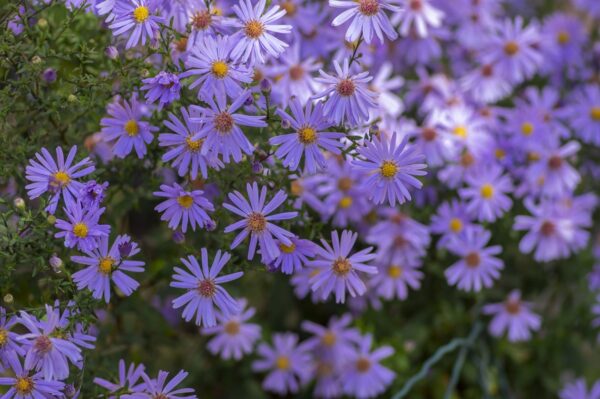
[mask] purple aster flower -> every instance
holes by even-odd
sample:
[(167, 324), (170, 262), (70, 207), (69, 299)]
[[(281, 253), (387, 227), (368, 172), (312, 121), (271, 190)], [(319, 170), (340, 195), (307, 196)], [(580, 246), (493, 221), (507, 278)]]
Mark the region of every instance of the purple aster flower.
[(353, 160), (353, 165), (364, 171), (368, 176), (363, 183), (370, 196), (377, 205), (387, 201), (393, 207), (397, 202), (401, 204), (411, 199), (409, 188), (419, 189), (423, 184), (413, 176), (423, 176), (427, 172), (420, 170), (425, 168), (427, 164), (421, 163), (425, 156), (416, 153), (414, 148), (407, 148), (408, 136), (406, 136), (398, 143), (398, 134), (394, 133), (389, 141), (375, 137), (363, 147), (359, 148), (358, 152), (361, 158)]
[(112, 152), (120, 158), (124, 158), (135, 148), (138, 158), (143, 158), (147, 152), (146, 145), (152, 142), (154, 137), (152, 133), (158, 130), (158, 128), (150, 125), (149, 122), (140, 120), (148, 114), (147, 106), (137, 100), (137, 96), (135, 93), (129, 102), (125, 100), (121, 101), (115, 101), (107, 106), (107, 112), (109, 116), (101, 119), (101, 121), (103, 140), (107, 142), (114, 142)]
[(574, 0), (573, 2), (579, 9), (589, 13), (596, 18), (600, 18), (600, 4), (594, 0)]
[(548, 149), (543, 153), (538, 161), (532, 163), (528, 168), (526, 172), (526, 179), (533, 187), (537, 187), (542, 193), (551, 196), (559, 196), (572, 192), (582, 179), (579, 173), (568, 161), (567, 158), (574, 156), (579, 150), (581, 146), (577, 141), (570, 141), (561, 147), (557, 148)]
[(93, 293), (93, 297), (97, 299), (104, 299), (108, 304), (110, 300), (110, 284), (111, 280), (125, 296), (129, 296), (139, 287), (139, 283), (123, 272), (139, 273), (144, 271), (144, 262), (124, 259), (122, 248), (129, 246), (127, 257), (132, 256), (140, 252), (136, 243), (131, 241), (130, 237), (126, 235), (120, 235), (115, 240), (109, 250), (108, 243), (108, 236), (102, 237), (98, 248), (90, 251), (84, 251), (87, 256), (71, 256), (73, 262), (87, 266), (86, 268), (73, 274), (72, 277), (79, 290), (86, 288), (90, 289)]
[(366, 43), (371, 43), (374, 32), (382, 43), (384, 40), (384, 34), (390, 40), (395, 40), (397, 35), (385, 11), (386, 10), (397, 12), (401, 10), (400, 7), (393, 5), (393, 1), (383, 0), (363, 0), (351, 1), (329, 0), (329, 6), (337, 8), (350, 8), (336, 17), (332, 22), (333, 27), (340, 26), (352, 18), (352, 22), (348, 28), (345, 37), (348, 42), (355, 42), (362, 37)]
[(250, 0), (240, 0), (239, 4), (233, 6), (233, 10), (238, 17), (233, 21), (232, 26), (239, 29), (237, 33), (233, 35), (236, 44), (232, 51), (232, 56), (237, 59), (240, 59), (243, 63), (250, 62), (250, 64), (265, 63), (264, 51), (273, 57), (276, 58), (284, 51), (288, 44), (275, 37), (273, 33), (284, 34), (290, 34), (292, 27), (291, 25), (283, 25), (273, 24), (273, 22), (283, 17), (286, 12), (276, 5), (265, 13), (266, 0), (260, 0), (253, 6)]
[(450, 202), (445, 202), (440, 205), (434, 215), (432, 216), (430, 226), (431, 232), (437, 234), (442, 234), (442, 238), (439, 240), (438, 245), (443, 248), (448, 242), (450, 238), (460, 233), (465, 229), (473, 225), (471, 216), (467, 210), (465, 204), (457, 200), (453, 200)]
[(585, 86), (581, 89), (574, 92), (570, 97), (568, 104), (560, 114), (568, 121), (570, 126), (577, 136), (581, 138), (584, 142), (598, 146), (600, 146), (600, 87), (594, 84)]
[(108, 181), (101, 184), (97, 183), (94, 179), (90, 181), (86, 182), (79, 192), (79, 198), (84, 209), (95, 208), (99, 208), (105, 196), (105, 192), (108, 186)]
[(181, 77), (199, 76), (188, 88), (193, 89), (198, 87), (198, 98), (206, 100), (217, 96), (220, 102), (224, 103), (227, 96), (235, 100), (243, 93), (242, 84), (252, 83), (252, 71), (232, 58), (231, 52), (236, 42), (229, 37), (220, 36), (216, 38), (208, 36), (202, 39), (192, 50), (185, 63), (187, 70)]
[(469, 153), (478, 158), (488, 154), (493, 142), (492, 138), (488, 131), (489, 126), (489, 122), (482, 118), (480, 114), (475, 109), (463, 105), (459, 105), (441, 113), (439, 117), (432, 117), (433, 121), (439, 123), (439, 128), (445, 130), (448, 135), (453, 138), (459, 150), (467, 150)]
[(162, 157), (162, 162), (167, 162), (172, 161), (171, 166), (177, 169), (179, 176), (184, 176), (189, 173), (191, 178), (194, 180), (198, 177), (198, 170), (200, 170), (202, 177), (206, 179), (208, 175), (208, 166), (217, 170), (224, 166), (223, 164), (214, 153), (202, 154), (201, 150), (204, 143), (204, 139), (195, 139), (195, 135), (201, 129), (202, 124), (194, 121), (184, 106), (180, 110), (183, 117), (183, 123), (173, 114), (169, 112), (169, 120), (164, 121), (165, 126), (175, 133), (161, 133), (158, 138), (160, 147), (172, 147)]
[(55, 234), (56, 238), (65, 237), (64, 245), (68, 248), (76, 247), (82, 251), (90, 251), (98, 247), (100, 238), (110, 234), (110, 225), (102, 225), (98, 223), (101, 215), (104, 213), (105, 208), (96, 208), (84, 209), (79, 201), (69, 207), (65, 207), (64, 210), (68, 220), (58, 219), (56, 221), (55, 227), (61, 231)]
[(547, 18), (544, 22), (542, 33), (542, 38), (541, 49), (544, 55), (546, 61), (542, 67), (547, 71), (552, 72), (555, 70), (559, 71), (565, 66), (574, 66), (580, 64), (583, 57), (582, 50), (587, 38), (584, 25), (578, 17), (564, 13), (555, 13)]
[(456, 285), (460, 290), (479, 292), (483, 287), (490, 288), (495, 280), (500, 277), (500, 271), (504, 266), (504, 262), (500, 259), (493, 256), (498, 255), (502, 252), (502, 247), (497, 245), (488, 247), (485, 247), (491, 237), (491, 233), (479, 226), (475, 226), (464, 230), (461, 234), (451, 237), (447, 246), (450, 252), (462, 258), (444, 271), (449, 285)]
[(144, 84), (141, 88), (142, 91), (146, 91), (145, 99), (148, 104), (151, 104), (157, 101), (159, 110), (177, 100), (180, 98), (180, 92), (181, 88), (178, 75), (165, 71), (161, 71), (156, 76), (141, 80)]
[(324, 117), (322, 103), (318, 103), (313, 107), (312, 103), (307, 103), (304, 110), (299, 100), (295, 98), (290, 101), (290, 107), (293, 117), (278, 108), (277, 113), (283, 120), (288, 121), (295, 132), (274, 137), (269, 140), (269, 144), (281, 146), (275, 151), (275, 156), (283, 160), (283, 165), (293, 171), (297, 169), (304, 155), (304, 170), (312, 175), (318, 170), (326, 167), (326, 161), (320, 149), (320, 147), (334, 154), (340, 154), (343, 146), (339, 139), (345, 137), (344, 133), (323, 131), (331, 127)]
[(254, 116), (234, 113), (244, 105), (249, 96), (249, 92), (244, 90), (234, 101), (230, 106), (227, 106), (225, 99), (221, 96), (216, 97), (216, 102), (211, 98), (205, 100), (210, 107), (204, 107), (191, 105), (189, 110), (193, 112), (198, 111), (202, 116), (199, 118), (192, 118), (191, 121), (198, 122), (205, 124), (194, 138), (197, 139), (201, 138), (205, 140), (201, 149), (201, 153), (205, 155), (209, 153), (222, 154), (224, 163), (229, 163), (231, 158), (236, 162), (240, 162), (242, 158), (242, 153), (249, 155), (254, 152), (254, 148), (242, 131), (240, 126), (248, 126), (261, 128), (267, 126), (263, 116)]
[(64, 383), (59, 381), (44, 380), (42, 373), (31, 374), (31, 368), (27, 366), (27, 361), (23, 367), (16, 352), (8, 352), (5, 357), (7, 363), (15, 374), (15, 377), (0, 377), (0, 385), (9, 386), (11, 387), (2, 395), (2, 399), (20, 399), (39, 398), (62, 397), (62, 391), (64, 387)]
[(428, 166), (433, 167), (441, 166), (446, 161), (454, 158), (455, 152), (454, 143), (450, 134), (445, 129), (438, 129), (433, 123), (427, 122), (421, 127), (410, 131), (408, 135), (415, 138), (414, 145), (418, 153), (422, 153)]
[(156, 379), (151, 379), (146, 373), (142, 373), (142, 378), (144, 379), (145, 383), (144, 393), (140, 396), (134, 395), (135, 399), (146, 399), (162, 398), (169, 399), (197, 399), (197, 397), (194, 393), (194, 389), (190, 388), (177, 388), (178, 385), (187, 377), (189, 373), (181, 369), (171, 380), (167, 382), (169, 372), (160, 370)]
[(340, 317), (333, 316), (329, 321), (326, 327), (307, 320), (302, 322), (302, 329), (313, 335), (302, 344), (308, 349), (318, 354), (320, 358), (331, 360), (336, 367), (343, 366), (354, 350), (354, 346), (361, 338), (359, 331), (351, 326), (352, 322), (352, 318), (349, 314), (345, 314)]
[(294, 287), (294, 294), (300, 299), (305, 299), (310, 293), (311, 300), (313, 303), (317, 303), (322, 302), (322, 288), (312, 291), (310, 281), (316, 275), (322, 271), (318, 269), (309, 268), (305, 267), (293, 275), (290, 280), (291, 283)]
[(153, 40), (159, 32), (159, 24), (164, 23), (164, 19), (156, 15), (158, 8), (158, 2), (153, 0), (116, 0), (112, 13), (115, 15), (114, 20), (110, 26), (115, 36), (116, 36), (132, 31), (126, 45), (127, 49), (135, 46), (139, 44), (145, 45), (147, 40)]
[(258, 347), (257, 351), (261, 359), (254, 361), (252, 365), (252, 369), (257, 372), (271, 371), (264, 380), (262, 386), (265, 390), (277, 393), (281, 395), (298, 392), (299, 388), (310, 380), (311, 376), (311, 357), (303, 344), (298, 345), (298, 339), (297, 335), (291, 333), (279, 334), (273, 334), (273, 345), (272, 347), (265, 343), (261, 343)]
[(15, 316), (6, 318), (6, 310), (2, 307), (0, 307), (0, 373), (4, 367), (10, 367), (5, 361), (9, 352), (14, 352), (21, 356), (24, 355), (24, 351), (20, 346), (17, 340), (18, 334), (11, 331), (11, 328), (18, 323), (18, 319)]
[(600, 381), (596, 381), (589, 391), (588, 391), (585, 380), (582, 378), (573, 382), (566, 384), (559, 394), (560, 399), (600, 399)]
[(392, 21), (394, 25), (399, 25), (399, 31), (401, 35), (406, 37), (413, 34), (419, 37), (423, 38), (428, 36), (428, 30), (432, 28), (440, 28), (445, 13), (432, 5), (430, 0), (401, 0), (402, 10), (394, 15)]
[(500, 72), (500, 71), (494, 64), (484, 63), (466, 74), (460, 81), (461, 86), (474, 100), (485, 103), (493, 103), (507, 96), (511, 93), (513, 86)]
[[(80, 314), (73, 301), (69, 301), (61, 314), (60, 301), (56, 300), (52, 310), (58, 318), (56, 329), (61, 335), (61, 337), (82, 348), (91, 349), (95, 348), (96, 337), (87, 333), (82, 323), (74, 321), (74, 317)], [(81, 361), (74, 364), (81, 370), (83, 365), (83, 358)]]
[(381, 365), (380, 362), (394, 353), (394, 349), (390, 346), (383, 346), (371, 351), (373, 339), (369, 333), (361, 339), (356, 350), (348, 361), (349, 367), (342, 373), (341, 377), (344, 393), (360, 399), (367, 398), (371, 398), (383, 393), (395, 378), (395, 373), (389, 369)]
[(280, 255), (270, 264), (274, 269), (278, 269), (285, 274), (290, 274), (298, 272), (303, 269), (305, 265), (309, 262), (309, 258), (314, 258), (316, 247), (312, 241), (295, 237), (290, 237), (291, 245), (286, 245), (282, 243), (278, 243), (280, 251)]
[(250, 235), (250, 241), (248, 253), (248, 260), (253, 259), (258, 242), (261, 253), (266, 263), (277, 258), (281, 252), (279, 247), (274, 238), (278, 239), (281, 244), (289, 246), (292, 244), (291, 238), (295, 236), (290, 232), (274, 224), (273, 222), (295, 218), (299, 214), (295, 212), (287, 212), (270, 214), (285, 202), (287, 196), (283, 190), (279, 190), (271, 200), (265, 205), (267, 187), (263, 186), (260, 191), (258, 185), (255, 181), (253, 184), (247, 183), (247, 191), (250, 202), (237, 190), (227, 195), (232, 204), (224, 203), (224, 207), (231, 212), (243, 218), (243, 219), (226, 227), (224, 232), (229, 233), (239, 229), (243, 229), (232, 242), (231, 249), (235, 248)]
[(36, 198), (46, 192), (50, 192), (53, 196), (45, 210), (54, 215), (61, 196), (63, 197), (67, 207), (75, 205), (75, 198), (79, 198), (84, 184), (76, 180), (93, 172), (95, 168), (91, 160), (87, 157), (72, 166), (77, 151), (77, 147), (73, 146), (70, 150), (65, 161), (62, 148), (56, 147), (56, 153), (57, 157), (56, 162), (46, 148), (42, 148), (40, 153), (35, 154), (36, 159), (30, 159), (29, 164), (26, 168), (26, 179), (32, 182), (25, 187), (28, 191), (28, 195), (30, 199)]
[(372, 252), (372, 246), (350, 255), (358, 235), (345, 229), (340, 238), (337, 231), (333, 231), (331, 235), (333, 248), (325, 240), (321, 239), (323, 247), (317, 247), (317, 258), (307, 263), (307, 266), (316, 268), (321, 271), (310, 279), (312, 291), (322, 288), (322, 298), (327, 299), (331, 293), (335, 292), (336, 303), (345, 303), (346, 291), (352, 296), (362, 296), (366, 291), (366, 286), (359, 276), (358, 272), (369, 274), (377, 274), (377, 268), (366, 263), (372, 260), (377, 256)]
[(531, 253), (535, 248), (534, 259), (539, 262), (544, 262), (567, 257), (586, 246), (589, 239), (589, 232), (584, 229), (591, 226), (590, 210), (581, 209), (581, 205), (572, 208), (570, 212), (566, 211), (560, 204), (555, 201), (544, 200), (537, 204), (530, 198), (525, 198), (524, 205), (532, 216), (518, 215), (515, 219), (514, 230), (521, 231), (527, 231), (519, 243), (519, 250), (523, 253)]
[(490, 304), (484, 306), (482, 310), (484, 314), (493, 315), (489, 328), (490, 334), (498, 337), (502, 335), (507, 331), (509, 341), (513, 342), (518, 341), (525, 341), (531, 339), (531, 332), (539, 330), (541, 323), (541, 317), (530, 310), (531, 305), (521, 300), (521, 293), (517, 290), (513, 290), (509, 295), (505, 302)]
[(234, 359), (239, 361), (243, 356), (252, 353), (254, 344), (261, 336), (261, 327), (257, 324), (247, 322), (255, 313), (255, 308), (250, 308), (246, 309), (247, 301), (243, 299), (238, 300), (239, 308), (239, 312), (230, 315), (226, 317), (219, 313), (216, 315), (218, 322), (217, 326), (202, 329), (202, 334), (207, 335), (214, 335), (207, 345), (209, 351), (215, 355), (219, 354), (221, 358), (225, 360)]
[(68, 340), (57, 337), (59, 328), (59, 315), (48, 305), (46, 305), (46, 317), (42, 322), (22, 310), (20, 313), (19, 323), (30, 331), (16, 338), (22, 343), (23, 348), (26, 353), (24, 366), (26, 370), (36, 369), (36, 371), (40, 371), (46, 380), (63, 380), (69, 376), (69, 361), (73, 364), (80, 364), (82, 361), (81, 350), (73, 343)]
[(488, 37), (487, 42), (482, 48), (481, 55), (481, 61), (485, 64), (491, 64), (498, 68), (499, 73), (512, 83), (517, 84), (525, 80), (530, 78), (535, 74), (542, 63), (543, 59), (538, 47), (540, 40), (540, 35), (536, 24), (531, 24), (526, 27), (522, 17), (518, 16), (513, 20), (506, 19), (503, 23), (498, 23), (493, 33)]
[(223, 33), (226, 27), (227, 22), (229, 18), (222, 16), (223, 12), (215, 2), (208, 3), (211, 8), (206, 8), (206, 3), (202, 2), (193, 2), (185, 1), (183, 2), (188, 9), (186, 13), (188, 20), (184, 22), (182, 32), (186, 32), (186, 24), (189, 24), (191, 31), (188, 42), (188, 49), (192, 50), (202, 45), (202, 40), (209, 37), (215, 37), (219, 33)]
[(240, 310), (239, 305), (221, 285), (240, 278), (244, 272), (238, 272), (217, 277), (231, 257), (230, 253), (217, 251), (210, 269), (207, 248), (201, 248), (201, 254), (202, 270), (195, 256), (189, 255), (187, 261), (184, 257), (180, 259), (191, 273), (176, 266), (170, 287), (186, 289), (188, 292), (176, 298), (172, 302), (174, 310), (185, 306), (182, 316), (186, 321), (190, 321), (195, 315), (195, 321), (197, 325), (207, 327), (214, 327), (217, 323), (215, 307), (219, 309), (224, 318), (234, 314), (239, 314)]
[(155, 207), (155, 210), (162, 213), (161, 220), (168, 221), (169, 228), (176, 230), (181, 224), (181, 230), (185, 233), (187, 230), (188, 222), (194, 232), (196, 228), (205, 228), (210, 224), (211, 220), (207, 212), (214, 212), (214, 205), (203, 195), (204, 191), (200, 190), (186, 191), (178, 183), (174, 183), (170, 186), (164, 184), (160, 186), (161, 191), (152, 193), (158, 197), (166, 198), (167, 199)]
[(402, 300), (406, 299), (410, 288), (417, 290), (420, 288), (424, 274), (419, 270), (420, 264), (414, 260), (407, 261), (396, 255), (396, 259), (389, 262), (378, 265), (378, 273), (371, 278), (368, 283), (368, 287), (375, 291), (377, 295), (387, 300), (391, 300), (395, 298)]
[(508, 195), (513, 187), (510, 179), (507, 175), (503, 175), (502, 167), (494, 163), (485, 166), (471, 174), (466, 176), (465, 180), (469, 187), (460, 189), (459, 194), (467, 203), (467, 211), (481, 221), (493, 222), (510, 209), (512, 205), (512, 201)]
[[(93, 380), (94, 384), (98, 385), (108, 390), (112, 394), (125, 391), (133, 393), (141, 393), (145, 386), (140, 380), (144, 372), (145, 366), (141, 364), (139, 366), (132, 363), (127, 368), (125, 361), (121, 359), (118, 366), (119, 373), (118, 376), (118, 382), (114, 383), (104, 379), (97, 377)], [(120, 395), (120, 398), (127, 399), (131, 399), (131, 395)], [(109, 395), (108, 399), (117, 399), (117, 395)]]
[(368, 120), (370, 109), (375, 108), (376, 104), (377, 95), (368, 88), (368, 84), (372, 79), (367, 71), (352, 75), (350, 70), (349, 59), (346, 58), (341, 66), (338, 61), (333, 61), (334, 67), (336, 72), (335, 76), (320, 70), (321, 78), (315, 79), (326, 86), (324, 90), (314, 96), (315, 99), (327, 98), (324, 108), (324, 115), (330, 115), (330, 120), (339, 125), (347, 122), (353, 125), (357, 125)]

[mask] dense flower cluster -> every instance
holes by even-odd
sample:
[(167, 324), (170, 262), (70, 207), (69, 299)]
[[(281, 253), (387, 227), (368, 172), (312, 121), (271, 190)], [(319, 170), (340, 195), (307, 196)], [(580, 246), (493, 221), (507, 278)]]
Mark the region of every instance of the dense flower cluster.
[[(323, 326), (305, 318), (297, 331), (273, 332), (252, 321), (257, 305), (239, 292), (248, 275), (258, 268), (285, 275), (298, 299), (318, 304), (333, 302), (357, 315), (369, 308), (380, 310), (384, 302), (404, 301), (428, 279), (428, 253), (450, 254), (440, 274), (452, 288), (470, 294), (495, 290), (476, 304), (477, 319), (488, 320), (489, 336), (514, 342), (531, 340), (543, 327), (544, 310), (518, 279), (506, 277), (509, 259), (525, 256), (530, 264), (564, 260), (589, 248), (597, 197), (586, 183), (597, 164), (583, 165), (591, 150), (600, 146), (600, 93), (597, 47), (586, 24), (573, 13), (557, 12), (541, 19), (507, 13), (495, 1), (371, 0), (313, 2), (297, 0), (70, 0), (65, 3), (69, 11), (95, 14), (114, 37), (105, 55), (120, 62), (139, 57), (149, 69), (131, 92), (115, 90), (87, 155), (76, 147), (40, 148), (24, 168), (29, 200), (41, 199), (54, 219), (53, 234), (70, 251), (69, 280), (82, 292), (106, 304), (128, 297), (140, 288), (139, 276), (146, 272), (143, 249), (120, 227), (102, 223), (111, 211), (109, 182), (97, 183), (98, 170), (110, 182), (111, 164), (131, 158), (162, 179), (151, 196), (157, 216), (172, 231), (176, 243), (198, 234), (221, 235), (228, 246), (191, 248), (179, 260), (169, 258), (172, 294), (166, 312), (194, 325), (207, 340), (207, 351), (227, 361), (253, 356), (252, 370), (263, 377), (262, 389), (281, 395), (295, 394), (312, 383), (313, 396), (371, 398), (385, 393), (397, 374), (386, 361), (398, 349), (379, 343), (377, 332), (365, 333), (345, 309)], [(85, 350), (94, 349), (94, 327), (79, 321), (76, 303), (45, 305), (43, 312), (0, 313), (0, 384), (9, 387), (2, 398), (74, 398), (82, 387), (73, 385), (73, 371), (85, 367)], [(144, 365), (119, 361), (117, 380), (93, 379), (112, 398), (197, 398), (192, 388), (185, 387), (186, 371), (148, 373)], [(599, 382), (588, 393), (584, 380), (568, 383), (559, 395), (564, 399), (600, 397)], [(572, 3), (598, 24), (600, 11), (597, 0), (577, 0)], [(7, 25), (18, 36), (30, 10), (23, 8)], [(590, 290), (600, 292), (600, 264), (589, 275)], [(592, 310), (600, 327), (600, 293)], [(225, 173), (237, 172), (234, 179), (225, 180)]]

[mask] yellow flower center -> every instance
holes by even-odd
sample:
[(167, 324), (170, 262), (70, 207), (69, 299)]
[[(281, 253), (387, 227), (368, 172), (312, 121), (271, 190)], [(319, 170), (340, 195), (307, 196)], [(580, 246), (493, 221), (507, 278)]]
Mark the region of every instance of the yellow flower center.
[(279, 247), (282, 253), (290, 254), (294, 252), (296, 248), (296, 245), (293, 243), (292, 242), (289, 246), (282, 243), (281, 244), (280, 242)]
[(231, 335), (237, 335), (240, 331), (240, 325), (238, 322), (234, 321), (228, 321), (224, 326), (224, 330), (226, 334)]
[(185, 139), (188, 150), (192, 152), (198, 152), (201, 148), (204, 140), (202, 139), (196, 140), (192, 140), (192, 136), (189, 136)]
[(344, 276), (348, 274), (351, 270), (352, 266), (349, 260), (345, 258), (340, 257), (333, 262), (332, 267), (334, 273), (338, 276)]
[(291, 182), (290, 187), (290, 192), (295, 196), (299, 196), (303, 194), (304, 190), (304, 188), (300, 180), (295, 180)]
[(220, 134), (226, 134), (230, 133), (233, 127), (234, 123), (233, 117), (229, 113), (225, 112), (222, 112), (214, 116), (214, 122), (215, 130)]
[(567, 44), (570, 40), (570, 35), (569, 33), (565, 31), (562, 31), (558, 33), (557, 38), (557, 42), (562, 45), (563, 45)]
[(462, 138), (466, 138), (468, 134), (468, 131), (466, 126), (462, 125), (458, 125), (453, 129), (453, 133), (457, 136), (461, 137)]
[(387, 273), (390, 278), (395, 279), (399, 278), (402, 274), (403, 270), (401, 266), (395, 265), (391, 265), (388, 269)]
[(503, 149), (499, 148), (498, 147), (495, 151), (495, 157), (500, 160), (505, 158), (506, 154), (506, 153)]
[(216, 61), (212, 63), (211, 71), (217, 78), (222, 79), (226, 77), (228, 73), (228, 68), (229, 70), (227, 63), (223, 61)]
[(323, 335), (321, 339), (323, 345), (330, 347), (334, 345), (335, 344), (337, 339), (336, 335), (332, 332), (328, 330)]
[(285, 10), (286, 11), (286, 15), (290, 16), (294, 16), (297, 10), (297, 6), (295, 5), (293, 1), (288, 1), (285, 1), (280, 4), (281, 8)]
[(600, 121), (600, 106), (595, 106), (591, 108), (590, 113), (591, 118), (595, 121)]
[(534, 130), (534, 126), (533, 124), (529, 122), (526, 122), (521, 125), (521, 130), (522, 134), (526, 136), (530, 136), (533, 132)]
[(317, 139), (317, 135), (315, 130), (312, 127), (308, 126), (304, 126), (298, 130), (298, 138), (301, 143), (307, 145), (305, 144), (310, 144), (314, 143)]
[(252, 212), (247, 218), (247, 228), (253, 233), (258, 233), (263, 232), (266, 228), (267, 223), (266, 219), (263, 214), (256, 212)]
[(462, 221), (458, 218), (452, 218), (450, 221), (449, 226), (451, 231), (455, 233), (459, 233), (463, 229), (463, 225)]
[(80, 238), (84, 238), (87, 237), (88, 233), (88, 228), (86, 224), (82, 222), (78, 222), (80, 223), (76, 223), (73, 227), (73, 232), (76, 236)]
[(494, 193), (494, 189), (492, 185), (488, 183), (487, 183), (483, 185), (480, 190), (481, 196), (485, 199), (489, 199), (493, 197)]
[(62, 171), (57, 171), (59, 172), (54, 173), (53, 178), (54, 176), (54, 181), (58, 183), (61, 186), (66, 186), (70, 181), (70, 177), (66, 172)]
[(131, 137), (136, 136), (139, 132), (139, 127), (137, 121), (136, 121), (132, 119), (126, 122), (124, 126), (124, 129), (129, 136)]
[(341, 199), (340, 200), (338, 206), (343, 209), (349, 208), (353, 203), (353, 199), (351, 197), (347, 196), (346, 196)]
[(8, 341), (8, 331), (5, 329), (0, 329), (0, 348), (2, 348)]
[(519, 50), (519, 44), (514, 41), (510, 41), (506, 43), (504, 47), (504, 51), (507, 55), (512, 56), (514, 56)]
[(290, 361), (288, 357), (283, 355), (281, 355), (277, 357), (275, 367), (281, 370), (285, 370), (289, 369), (290, 365)]
[(528, 153), (527, 156), (528, 161), (533, 162), (540, 160), (541, 157), (539, 153), (534, 151), (532, 151)]
[(34, 388), (34, 384), (33, 380), (29, 377), (18, 377), (16, 380), (15, 386), (14, 386), (17, 392), (22, 395), (26, 394), (30, 394), (33, 390)]
[(210, 298), (214, 296), (217, 288), (215, 283), (211, 280), (203, 280), (198, 283), (197, 290), (200, 295), (206, 298)]
[(188, 209), (192, 206), (193, 202), (193, 197), (189, 195), (186, 194), (186, 195), (179, 196), (177, 199), (178, 204), (182, 207)]
[(251, 20), (246, 23), (245, 28), (244, 30), (246, 35), (252, 39), (256, 39), (260, 37), (264, 32), (264, 26), (262, 22), (255, 20)]
[(112, 272), (112, 268), (115, 262), (115, 260), (110, 257), (105, 257), (100, 260), (100, 261), (98, 266), (101, 273), (105, 274), (106, 275), (110, 274)]
[(371, 366), (371, 363), (369, 359), (364, 357), (360, 357), (356, 362), (356, 366), (357, 370), (361, 373), (364, 373), (370, 370)]
[(134, 9), (133, 14), (134, 18), (138, 23), (142, 23), (148, 19), (149, 15), (150, 15), (149, 10), (146, 6), (139, 6)]
[(380, 169), (381, 175), (386, 178), (392, 178), (396, 175), (398, 171), (398, 167), (396, 163), (393, 161), (384, 161), (381, 166)]

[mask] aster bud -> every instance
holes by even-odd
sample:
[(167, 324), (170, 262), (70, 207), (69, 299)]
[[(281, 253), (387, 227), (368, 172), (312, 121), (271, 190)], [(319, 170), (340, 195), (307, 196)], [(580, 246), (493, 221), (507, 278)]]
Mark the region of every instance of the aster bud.
[(43, 29), (47, 27), (48, 25), (48, 21), (44, 18), (40, 18), (37, 22), (37, 26)]
[(118, 247), (118, 250), (121, 257), (128, 257), (132, 251), (133, 247), (132, 243), (129, 241), (125, 241), (121, 243), (120, 243)]
[(172, 236), (173, 241), (178, 244), (181, 244), (185, 242), (185, 237), (184, 233), (178, 230), (174, 232)]
[(211, 219), (207, 223), (206, 221), (205, 227), (207, 231), (213, 231), (216, 229), (217, 225), (215, 221)]
[(51, 267), (55, 273), (60, 273), (60, 269), (63, 265), (63, 262), (61, 258), (60, 258), (55, 254), (54, 254), (50, 257), (49, 262), (49, 263)]
[(57, 77), (57, 71), (53, 68), (46, 68), (42, 73), (42, 77), (44, 81), (48, 83), (52, 83), (56, 81)]
[(286, 119), (282, 119), (281, 123), (281, 127), (284, 129), (288, 129), (292, 126), (291, 125), (290, 121)]
[(74, 94), (70, 94), (67, 98), (67, 100), (69, 103), (73, 103), (77, 102), (78, 98)]
[(54, 225), (56, 222), (56, 217), (53, 215), (48, 215), (47, 220), (49, 224)]
[(118, 58), (119, 54), (119, 53), (116, 47), (114, 46), (108, 46), (105, 50), (105, 55), (110, 59), (114, 60)]
[(42, 59), (38, 56), (37, 55), (32, 57), (31, 62), (33, 64), (38, 64), (42, 62)]
[(251, 106), (254, 102), (254, 100), (252, 96), (248, 96), (245, 101), (244, 104), (246, 106)]
[(25, 203), (24, 199), (20, 197), (16, 197), (13, 202), (15, 207), (18, 209), (22, 210), (25, 209), (26, 204)]
[(264, 168), (261, 162), (257, 161), (254, 161), (252, 164), (252, 172), (256, 174), (260, 174), (263, 172)]
[(73, 384), (69, 384), (65, 385), (63, 392), (67, 399), (68, 398), (74, 398), (78, 392), (77, 391), (77, 390)]
[(3, 298), (4, 302), (8, 304), (12, 303), (14, 300), (14, 298), (12, 294), (8, 293)]
[(260, 83), (260, 88), (262, 92), (266, 94), (271, 92), (272, 87), (271, 83), (268, 79), (264, 78), (266, 79), (262, 79)]

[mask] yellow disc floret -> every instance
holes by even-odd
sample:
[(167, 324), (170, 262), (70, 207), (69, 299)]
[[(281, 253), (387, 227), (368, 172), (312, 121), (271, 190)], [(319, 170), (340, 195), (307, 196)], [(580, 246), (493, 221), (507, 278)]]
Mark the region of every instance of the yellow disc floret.
[(150, 15), (149, 10), (146, 6), (139, 6), (134, 9), (133, 14), (134, 18), (138, 23), (142, 23), (148, 19), (149, 15)]

